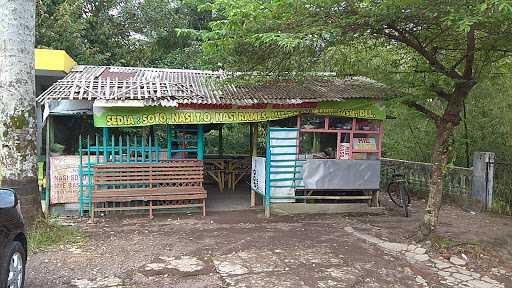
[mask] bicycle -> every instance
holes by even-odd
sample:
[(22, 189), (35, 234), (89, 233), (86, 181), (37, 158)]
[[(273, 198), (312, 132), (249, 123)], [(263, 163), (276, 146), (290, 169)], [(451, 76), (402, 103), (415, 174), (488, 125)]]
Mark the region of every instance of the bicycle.
[(393, 203), (403, 209), (403, 212), (406, 218), (409, 216), (408, 207), (410, 204), (410, 196), (407, 189), (407, 182), (403, 174), (395, 173), (392, 176), (391, 182), (389, 183), (387, 188), (387, 192)]

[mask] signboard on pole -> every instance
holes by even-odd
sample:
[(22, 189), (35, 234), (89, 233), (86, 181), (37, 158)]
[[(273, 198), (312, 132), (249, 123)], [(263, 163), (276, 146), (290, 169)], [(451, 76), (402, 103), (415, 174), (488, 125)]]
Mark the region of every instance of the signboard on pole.
[(265, 162), (266, 158), (262, 157), (252, 157), (252, 162), (251, 183), (251, 189), (256, 192), (262, 195), (266, 194), (265, 193)]
[[(79, 156), (58, 156), (50, 157), (50, 204), (65, 203), (74, 203), (79, 202), (79, 166), (80, 160)], [(86, 183), (86, 175), (83, 178), (84, 183)]]

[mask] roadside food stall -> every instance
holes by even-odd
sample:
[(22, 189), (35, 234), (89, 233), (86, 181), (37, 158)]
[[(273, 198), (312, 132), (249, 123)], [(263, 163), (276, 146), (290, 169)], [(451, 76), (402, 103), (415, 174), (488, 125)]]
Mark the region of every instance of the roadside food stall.
[[(73, 117), (77, 115), (94, 124), (88, 129), (82, 129), (72, 156), (77, 166), (64, 169), (69, 175), (53, 179), (74, 179), (65, 195), (56, 194), (51, 204), (77, 204), (81, 215), (95, 211), (146, 209), (152, 214), (152, 209), (200, 207), (205, 212), (206, 191), (203, 184), (203, 175), (217, 175), (218, 180), (230, 183), (227, 188), (234, 189), (241, 178), (250, 174), (252, 195), (251, 206), (257, 205), (257, 195), (261, 195), (268, 215), (273, 208), (286, 210), (285, 205), (296, 204), (311, 207), (348, 204), (369, 207), (378, 205), (377, 197), (382, 139), (382, 120), (386, 118), (380, 101), (387, 91), (382, 85), (365, 78), (351, 78), (343, 79), (311, 77), (302, 83), (291, 81), (271, 81), (256, 86), (236, 87), (222, 83), (227, 74), (220, 72), (143, 68), (88, 66), (78, 65), (63, 79), (56, 82), (37, 99), (45, 108), (44, 115), (48, 126), (52, 117)], [(210, 158), (204, 154), (204, 135), (224, 123), (250, 123), (252, 161)], [(61, 164), (70, 162), (55, 157), (49, 166), (49, 171), (58, 171)], [(266, 141), (264, 155), (258, 155), (257, 142), (263, 133)], [(65, 133), (73, 131), (56, 131), (53, 133)]]

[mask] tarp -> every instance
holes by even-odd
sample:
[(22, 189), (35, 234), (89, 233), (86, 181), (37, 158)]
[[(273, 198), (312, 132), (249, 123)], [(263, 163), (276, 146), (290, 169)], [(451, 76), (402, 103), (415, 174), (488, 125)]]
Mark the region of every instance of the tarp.
[(56, 115), (71, 115), (88, 114), (92, 114), (93, 106), (90, 101), (84, 100), (71, 100), (53, 101), (46, 102), (45, 104), (42, 123), (44, 123), (49, 114)]
[(222, 109), (196, 110), (183, 110), (170, 107), (153, 106), (137, 107), (109, 107), (106, 105), (95, 102), (93, 107), (94, 115), (94, 125), (97, 127), (116, 127), (145, 126), (159, 124), (195, 124), (228, 123), (261, 122), (282, 119), (294, 116), (300, 113), (312, 113), (320, 115), (342, 116), (344, 117), (385, 120), (385, 113), (382, 107), (376, 101), (367, 99), (350, 99), (343, 101), (334, 101), (322, 102), (306, 108), (280, 108), (275, 108), (270, 105), (263, 109), (246, 109), (242, 108)]

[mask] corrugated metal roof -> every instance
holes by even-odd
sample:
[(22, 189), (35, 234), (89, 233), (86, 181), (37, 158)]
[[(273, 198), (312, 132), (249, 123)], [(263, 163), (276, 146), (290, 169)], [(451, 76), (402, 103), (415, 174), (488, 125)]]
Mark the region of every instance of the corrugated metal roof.
[(143, 101), (145, 105), (177, 106), (178, 104), (239, 105), (248, 105), (268, 103), (293, 104), (308, 102), (335, 101), (351, 98), (381, 98), (390, 91), (382, 85), (367, 78), (359, 77), (354, 77), (342, 79), (322, 79), (315, 76), (300, 83), (289, 80), (277, 80), (269, 81), (264, 84), (243, 87), (227, 84), (221, 81), (227, 78), (227, 74), (223, 72), (150, 68), (88, 66), (76, 65), (64, 79), (60, 80), (39, 96), (37, 100), (42, 103), (51, 100), (92, 100), (100, 99), (115, 102), (129, 100), (136, 100)]

